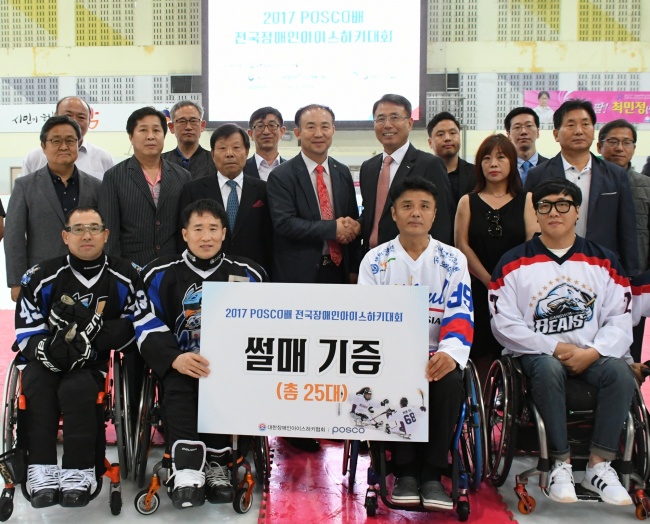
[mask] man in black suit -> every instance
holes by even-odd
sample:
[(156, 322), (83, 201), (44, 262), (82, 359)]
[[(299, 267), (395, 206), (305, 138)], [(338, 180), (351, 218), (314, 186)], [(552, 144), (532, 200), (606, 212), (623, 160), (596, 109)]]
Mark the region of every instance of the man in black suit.
[(267, 181), (271, 170), (286, 160), (280, 156), (278, 148), (279, 143), (286, 130), (281, 113), (273, 107), (263, 107), (253, 112), (249, 120), (248, 136), (255, 142), (255, 154), (247, 160), (244, 170), (244, 174)]
[[(392, 94), (386, 94), (373, 105), (374, 128), (377, 138), (383, 146), (384, 152), (362, 163), (360, 174), (360, 185), (363, 207), (362, 215), (359, 221), (364, 253), (376, 246), (396, 238), (399, 232), (390, 212), (392, 202), (388, 193), (389, 188), (398, 184), (407, 176), (420, 176), (434, 183), (438, 190), (436, 218), (430, 231), (433, 237), (447, 244), (453, 244), (453, 200), (445, 166), (442, 160), (429, 153), (418, 150), (408, 140), (409, 134), (413, 126), (411, 115), (412, 108), (410, 102), (403, 96)], [(377, 214), (378, 188), (382, 167), (385, 163), (389, 165), (390, 175), (388, 186), (379, 191), (380, 195), (387, 195)]]
[(596, 123), (596, 116), (592, 103), (586, 100), (570, 99), (563, 103), (554, 113), (554, 136), (561, 148), (561, 153), (529, 172), (524, 189), (531, 192), (542, 182), (554, 177), (564, 178), (578, 185), (582, 192), (582, 212), (576, 226), (576, 234), (606, 247), (617, 254), (627, 274), (633, 277), (638, 271), (638, 253), (636, 233), (635, 209), (627, 175), (624, 169), (614, 164), (601, 159), (590, 153), (590, 147), (594, 139), (594, 127)]
[[(296, 114), (294, 133), (301, 143), (301, 153), (273, 170), (269, 178), (267, 188), (274, 233), (274, 259), (273, 280), (279, 282), (324, 283), (337, 283), (356, 282), (359, 264), (355, 231), (358, 227), (358, 210), (353, 180), (348, 167), (327, 156), (334, 133), (334, 114), (330, 108), (313, 104), (300, 109)], [(328, 204), (332, 207), (332, 218), (324, 218), (322, 208)]]
[(121, 162), (106, 172), (100, 189), (99, 208), (105, 219), (105, 224), (111, 232), (106, 249), (108, 255), (124, 258), (142, 266), (163, 255), (176, 254), (176, 241), (178, 229), (178, 200), (183, 184), (190, 180), (190, 173), (183, 168), (164, 159), (161, 155), (167, 130), (166, 116), (152, 107), (145, 107), (135, 111), (128, 117), (126, 129), (134, 151), (133, 157)]
[(529, 170), (539, 165), (549, 159), (538, 154), (536, 147), (536, 141), (539, 137), (539, 132), (540, 120), (538, 115), (532, 108), (526, 107), (517, 107), (509, 112), (504, 121), (504, 126), (508, 137), (515, 147), (518, 159), (518, 168), (523, 185), (525, 183)]
[[(226, 236), (222, 246), (225, 253), (249, 258), (261, 265), (270, 275), (272, 255), (272, 229), (267, 196), (266, 184), (263, 180), (245, 175), (243, 171), (250, 147), (249, 137), (243, 129), (234, 124), (223, 124), (212, 133), (210, 141), (213, 161), (216, 168), (216, 174), (197, 179), (185, 184), (180, 195), (179, 210), (181, 214), (188, 204), (201, 199), (210, 198), (222, 203), (230, 216), (229, 204), (236, 205), (237, 210), (231, 210), (235, 219), (234, 224), (226, 224)], [(185, 243), (179, 235), (179, 252), (185, 249)], [(231, 199), (232, 190), (236, 191)]]
[(442, 112), (435, 115), (427, 125), (428, 142), (435, 155), (443, 160), (445, 164), (450, 184), (455, 210), (461, 197), (474, 190), (477, 183), (477, 178), (474, 165), (460, 158), (459, 151), (461, 146), (460, 123), (450, 112)]

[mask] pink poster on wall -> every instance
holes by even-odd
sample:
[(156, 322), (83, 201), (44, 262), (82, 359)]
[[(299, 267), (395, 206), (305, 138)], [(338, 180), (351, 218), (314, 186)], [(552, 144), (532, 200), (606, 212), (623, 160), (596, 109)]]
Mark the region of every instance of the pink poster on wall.
[(540, 118), (540, 124), (552, 124), (554, 111), (565, 101), (569, 99), (585, 99), (592, 102), (597, 116), (597, 122), (603, 123), (622, 118), (632, 123), (650, 123), (650, 92), (644, 91), (562, 91), (526, 90), (524, 94), (524, 105), (533, 108)]

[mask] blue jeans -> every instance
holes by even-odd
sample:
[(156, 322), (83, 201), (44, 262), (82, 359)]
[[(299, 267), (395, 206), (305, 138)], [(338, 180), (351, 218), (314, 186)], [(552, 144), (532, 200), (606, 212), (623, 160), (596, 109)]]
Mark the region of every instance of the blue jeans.
[[(578, 377), (598, 388), (598, 392), (594, 426), (590, 448), (590, 452), (609, 461), (615, 459), (619, 448), (620, 435), (629, 410), (635, 387), (635, 380), (629, 365), (621, 359), (609, 357), (601, 357)], [(569, 374), (567, 368), (551, 355), (523, 355), (519, 357), (524, 371), (529, 380), (529, 389), (546, 427), (549, 456), (563, 461), (570, 457), (567, 435), (565, 383)]]

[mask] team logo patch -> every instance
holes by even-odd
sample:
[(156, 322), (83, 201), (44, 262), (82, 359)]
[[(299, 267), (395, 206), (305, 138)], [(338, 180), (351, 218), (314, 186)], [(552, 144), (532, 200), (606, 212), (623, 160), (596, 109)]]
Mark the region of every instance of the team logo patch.
[(567, 283), (562, 283), (555, 287), (543, 298), (538, 301), (533, 318), (535, 325), (535, 330), (544, 334), (564, 333), (582, 328), (584, 324), (593, 318), (594, 306), (597, 297)]
[(183, 311), (178, 317), (175, 322), (175, 333), (179, 346), (182, 350), (189, 351), (198, 350), (200, 342), (201, 315), (202, 295), (202, 285), (194, 283), (188, 288), (184, 296), (182, 305)]
[(21, 280), (21, 284), (24, 286), (28, 284), (30, 281), (33, 275), (39, 270), (40, 270), (40, 265), (36, 265), (26, 271)]

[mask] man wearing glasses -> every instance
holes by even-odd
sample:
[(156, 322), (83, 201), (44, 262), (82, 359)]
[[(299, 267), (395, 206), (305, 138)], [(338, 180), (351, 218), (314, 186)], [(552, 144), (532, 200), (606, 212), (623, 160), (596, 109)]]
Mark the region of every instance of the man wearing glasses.
[(417, 149), (409, 142), (409, 135), (413, 126), (412, 109), (411, 103), (404, 96), (393, 94), (386, 94), (373, 105), (374, 130), (377, 138), (383, 147), (383, 152), (364, 162), (360, 171), (360, 187), (362, 198), (363, 211), (359, 220), (360, 228), (355, 229), (355, 233), (360, 231), (364, 253), (380, 244), (393, 240), (399, 232), (390, 212), (392, 201), (389, 194), (389, 189), (400, 184), (406, 177), (419, 176), (433, 182), (438, 191), (436, 219), (431, 229), (431, 235), (442, 242), (451, 245), (453, 241), (453, 216), (454, 208), (450, 184), (445, 166), (442, 160), (429, 153)]
[(267, 181), (271, 170), (287, 160), (280, 156), (278, 148), (279, 143), (286, 130), (281, 113), (273, 107), (263, 107), (253, 112), (249, 120), (248, 134), (255, 144), (255, 154), (247, 160), (244, 170), (244, 174)]
[(509, 112), (504, 121), (504, 126), (508, 137), (515, 147), (517, 154), (517, 162), (522, 184), (526, 181), (528, 171), (549, 159), (539, 155), (536, 149), (536, 141), (539, 137), (539, 132), (540, 122), (538, 114), (531, 108), (527, 107), (517, 107)]
[(529, 382), (529, 390), (545, 424), (550, 456), (553, 460), (548, 480), (548, 496), (556, 502), (571, 503), (577, 500), (570, 461), (571, 453), (567, 436), (566, 411), (566, 380), (569, 375), (579, 375), (581, 379), (598, 388), (596, 413), (589, 460), (581, 486), (598, 494), (604, 502), (616, 505), (633, 504), (610, 462), (616, 459), (623, 427), (635, 387), (629, 347), (632, 340), (631, 295), (629, 283), (615, 253), (578, 235), (575, 226), (582, 215), (581, 192), (578, 186), (563, 178), (554, 178), (541, 183), (532, 194), (541, 235), (507, 252), (500, 260), (493, 274), (489, 291), (492, 329), (495, 337), (504, 347), (504, 353), (518, 357)]
[(5, 245), (7, 284), (11, 289), (11, 298), (16, 302), (20, 289), (21, 276), (31, 267), (49, 258), (66, 254), (67, 250), (60, 233), (64, 226), (66, 214), (78, 206), (96, 206), (101, 182), (75, 166), (82, 134), (79, 124), (69, 116), (55, 116), (48, 119), (42, 127), (40, 136), (41, 148), (47, 159), (46, 166), (30, 174), (17, 179), (8, 205), (5, 228)]
[[(640, 272), (646, 271), (650, 266), (649, 262), (650, 252), (649, 246), (650, 242), (650, 178), (636, 172), (632, 166), (631, 161), (636, 149), (637, 132), (635, 127), (624, 119), (618, 119), (604, 125), (599, 132), (597, 148), (603, 159), (616, 164), (626, 170), (635, 208), (638, 246), (638, 268)], [(633, 336), (634, 340), (631, 350), (632, 356), (635, 362), (640, 362), (645, 323), (645, 318), (634, 329)]]
[(638, 270), (638, 252), (636, 235), (630, 233), (636, 230), (634, 205), (627, 176), (621, 167), (601, 159), (590, 153), (590, 148), (594, 140), (596, 116), (592, 103), (586, 100), (568, 99), (554, 113), (554, 136), (561, 148), (560, 153), (548, 161), (530, 171), (524, 185), (524, 191), (533, 192), (542, 182), (555, 177), (560, 177), (573, 182), (581, 189), (583, 205), (583, 210), (576, 226), (576, 233), (615, 252), (619, 258), (627, 275), (634, 276)]
[(169, 129), (175, 136), (177, 140), (177, 146), (174, 150), (161, 154), (163, 159), (181, 166), (190, 172), (193, 179), (213, 174), (215, 169), (210, 152), (199, 145), (200, 137), (207, 124), (203, 119), (203, 108), (198, 104), (190, 100), (183, 100), (173, 105), (170, 113), (171, 121), (168, 125)]
[[(22, 387), (26, 400), (24, 442), (29, 460), (27, 485), (33, 507), (40, 508), (59, 504), (65, 507), (84, 507), (97, 486), (97, 479), (104, 471), (95, 470), (96, 450), (105, 450), (104, 418), (97, 419), (97, 395), (103, 390), (110, 351), (124, 349), (135, 342), (133, 322), (138, 305), (146, 310), (147, 303), (137, 270), (130, 262), (110, 257), (103, 252), (109, 233), (100, 214), (92, 207), (79, 207), (69, 213), (65, 229), (58, 234), (67, 248), (64, 255), (46, 260), (28, 270), (24, 275), (16, 309), (15, 323), (20, 363), (26, 364), (22, 376)], [(57, 434), (61, 415), (63, 415), (63, 446), (62, 469), (57, 464)]]

